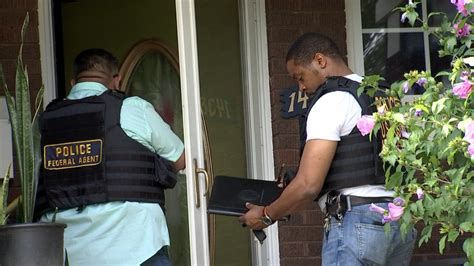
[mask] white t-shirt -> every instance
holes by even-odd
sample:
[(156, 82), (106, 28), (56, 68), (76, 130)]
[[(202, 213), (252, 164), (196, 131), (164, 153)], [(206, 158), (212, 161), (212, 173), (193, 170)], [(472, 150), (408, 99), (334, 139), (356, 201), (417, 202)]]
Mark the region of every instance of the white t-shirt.
[[(356, 100), (350, 93), (341, 91), (335, 91), (323, 95), (315, 104), (308, 115), (307, 128), (306, 126), (307, 136), (306, 141), (314, 139), (318, 139), (340, 141), (340, 137), (348, 135), (356, 125), (357, 121), (361, 116), (361, 108)], [(376, 197), (393, 196), (393, 191), (387, 191), (383, 185), (364, 185), (355, 187), (340, 189), (341, 194), (365, 197)], [(344, 77), (358, 82), (362, 82), (362, 77), (355, 74), (351, 74)], [(326, 194), (319, 199), (318, 204), (324, 212), (325, 207)]]

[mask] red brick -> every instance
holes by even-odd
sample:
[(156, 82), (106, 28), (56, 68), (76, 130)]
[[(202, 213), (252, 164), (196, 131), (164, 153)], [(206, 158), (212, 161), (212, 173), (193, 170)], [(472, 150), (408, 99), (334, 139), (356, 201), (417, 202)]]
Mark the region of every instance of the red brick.
[(296, 150), (288, 150), (290, 149), (284, 150), (279, 150), (275, 149), (274, 151), (275, 159), (276, 162), (283, 163), (293, 164), (298, 162), (299, 160), (299, 151), (295, 149)]
[(300, 10), (301, 6), (301, 0), (294, 0), (290, 1), (286, 0), (267, 0), (266, 3), (266, 9), (267, 13), (284, 10)]
[(334, 0), (330, 1), (324, 0), (301, 0), (301, 9), (304, 10), (314, 10), (335, 11), (344, 11), (344, 0)]
[(301, 257), (305, 255), (305, 245), (300, 241), (298, 242), (284, 243), (280, 244), (280, 256), (285, 257)]
[(322, 241), (311, 241), (313, 242), (308, 242), (306, 245), (307, 250), (307, 254), (310, 256), (321, 256), (322, 250)]
[(279, 58), (286, 59), (286, 55), (289, 48), (291, 44), (290, 42), (286, 42), (284, 43), (277, 43), (269, 44), (269, 49), (268, 47), (269, 53), (269, 60), (271, 60), (275, 58)]
[(278, 74), (273, 74), (271, 75), (270, 84), (272, 91), (276, 89), (277, 88), (288, 88), (296, 85), (296, 82), (290, 78), (290, 76), (286, 73), (282, 74), (282, 73)]
[(305, 224), (311, 224), (319, 226), (322, 226), (323, 220), (324, 215), (322, 213), (319, 207), (315, 201), (313, 210), (310, 210), (306, 212), (306, 216)]
[(279, 238), (282, 243), (286, 242), (297, 241), (318, 241), (322, 240), (322, 231), (313, 227), (309, 226), (290, 226), (286, 227), (281, 227), (279, 231)]
[(282, 256), (281, 262), (281, 266), (321, 266), (321, 262), (320, 257), (311, 257), (291, 258), (283, 258)]
[(288, 226), (297, 225), (301, 225), (304, 223), (305, 217), (303, 212), (296, 212), (292, 214), (291, 214), (288, 220), (289, 221), (283, 221), (279, 222), (280, 228), (288, 228)]
[(275, 146), (281, 149), (298, 149), (299, 147), (299, 135), (295, 134), (291, 135), (292, 134), (284, 134), (286, 135), (281, 135), (276, 138), (274, 138), (274, 146)]
[(281, 28), (275, 27), (277, 28), (271, 28), (269, 31), (268, 36), (269, 42), (288, 42), (288, 41), (292, 42), (303, 33), (298, 27), (298, 29), (292, 28)]
[(314, 18), (312, 12), (299, 12), (285, 11), (283, 12), (277, 12), (269, 13), (267, 17), (267, 24), (273, 27), (298, 27), (303, 25), (314, 24)]
[(37, 8), (38, 0), (1, 0), (0, 3), (0, 10), (3, 9), (22, 8)]
[(281, 119), (277, 120), (272, 124), (274, 128), (274, 135), (279, 134), (279, 135), (284, 134), (294, 134), (298, 135), (299, 133), (299, 128), (298, 119), (294, 118), (290, 118), (292, 119)]

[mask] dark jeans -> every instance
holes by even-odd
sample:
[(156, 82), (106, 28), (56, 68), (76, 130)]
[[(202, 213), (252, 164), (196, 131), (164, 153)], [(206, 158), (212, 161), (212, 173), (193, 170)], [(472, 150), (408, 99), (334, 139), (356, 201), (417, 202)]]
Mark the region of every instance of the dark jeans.
[(172, 265), (168, 255), (168, 250), (167, 246), (164, 246), (156, 253), (151, 257), (141, 264), (143, 266), (170, 266)]

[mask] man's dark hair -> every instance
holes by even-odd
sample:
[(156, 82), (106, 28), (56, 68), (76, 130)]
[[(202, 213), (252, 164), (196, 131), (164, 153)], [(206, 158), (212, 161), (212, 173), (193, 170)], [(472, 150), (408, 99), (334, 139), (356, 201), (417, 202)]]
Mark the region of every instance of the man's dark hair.
[(105, 73), (105, 74), (114, 75), (118, 74), (119, 64), (117, 58), (107, 51), (103, 49), (97, 48), (94, 48), (85, 50), (78, 54), (74, 61), (73, 66), (73, 78), (76, 79), (81, 72), (89, 70), (98, 71)]
[(286, 61), (294, 60), (295, 64), (306, 65), (310, 63), (313, 59), (314, 53), (320, 53), (331, 58), (343, 60), (343, 58), (336, 44), (328, 37), (322, 34), (316, 33), (305, 33), (296, 40), (292, 45), (289, 50), (287, 54)]

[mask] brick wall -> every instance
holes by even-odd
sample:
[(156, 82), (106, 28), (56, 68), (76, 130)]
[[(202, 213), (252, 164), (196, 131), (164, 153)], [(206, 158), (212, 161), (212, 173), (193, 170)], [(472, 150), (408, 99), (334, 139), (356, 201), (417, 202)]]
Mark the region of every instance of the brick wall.
[[(42, 83), (41, 76), (41, 70), (39, 46), (38, 21), (38, 16), (37, 9), (38, 5), (37, 0), (0, 0), (0, 64), (2, 64), (5, 76), (6, 82), (10, 92), (14, 94), (15, 82), (16, 61), (20, 45), (21, 29), (26, 13), (29, 12), (30, 18), (29, 26), (25, 37), (23, 49), (23, 62), (27, 67), (30, 85), (31, 101), (34, 103), (36, 95)], [(19, 178), (14, 178), (11, 186), (9, 198), (16, 197), (19, 193)], [(0, 96), (4, 95), (2, 86), (0, 86)]]
[[(284, 89), (296, 84), (289, 77), (286, 71), (285, 59), (288, 48), (297, 37), (306, 32), (319, 32), (331, 36), (340, 48), (342, 53), (346, 54), (346, 45), (344, 0), (325, 1), (321, 0), (296, 0), (292, 1), (282, 0), (267, 0), (266, 4), (269, 62), (272, 115), (274, 155), (276, 167), (284, 163), (292, 168), (296, 168), (299, 160), (299, 127), (297, 118), (283, 119), (280, 115), (280, 95)], [(292, 215), (289, 222), (281, 222), (279, 229), (281, 266), (297, 265), (321, 265), (322, 229), (322, 214), (315, 204), (308, 204), (303, 210)]]
[[(299, 160), (298, 118), (284, 119), (280, 116), (280, 95), (283, 90), (295, 84), (289, 77), (286, 71), (285, 59), (287, 50), (291, 44), (299, 35), (310, 31), (323, 33), (331, 37), (339, 47), (343, 54), (347, 54), (345, 24), (344, 0), (327, 1), (323, 0), (267, 0), (266, 4), (270, 81), (272, 112), (272, 121), (275, 169), (277, 173), (279, 166), (283, 163), (295, 169)], [(279, 223), (281, 265), (321, 265), (322, 231), (322, 215), (316, 204), (308, 204), (303, 210), (292, 215), (290, 221)], [(441, 258), (456, 257), (462, 256), (461, 241), (450, 245), (446, 248), (445, 255), (439, 255), (437, 242), (439, 238), (435, 236), (431, 242), (415, 249), (413, 261), (423, 261)]]

